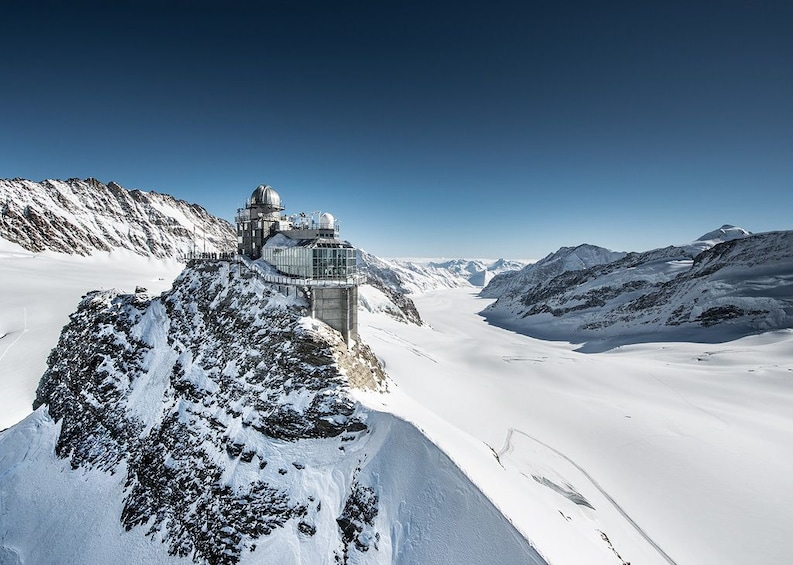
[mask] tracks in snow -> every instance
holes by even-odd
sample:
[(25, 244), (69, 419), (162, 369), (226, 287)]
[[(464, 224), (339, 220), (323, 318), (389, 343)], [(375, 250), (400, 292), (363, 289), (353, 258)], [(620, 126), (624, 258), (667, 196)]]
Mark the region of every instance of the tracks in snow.
[[(8, 346), (4, 352), (0, 356), (0, 361), (1, 363), (8, 352), (23, 336), (23, 335), (29, 331), (27, 324), (27, 314), (26, 307), (23, 307), (23, 319), (24, 317), (23, 325), (23, 329), (17, 338), (12, 342)], [(9, 334), (5, 334), (2, 336), (0, 336), (0, 340), (4, 337)]]
[(502, 448), (495, 454), (500, 463), (502, 456), (513, 451), (512, 438), (513, 434), (517, 433), (538, 444), (549, 450), (565, 460), (578, 470), (613, 506), (650, 545), (671, 565), (676, 565), (676, 562), (661, 548), (650, 537), (600, 485), (586, 470), (563, 453), (542, 441), (519, 429), (510, 427), (507, 432)]

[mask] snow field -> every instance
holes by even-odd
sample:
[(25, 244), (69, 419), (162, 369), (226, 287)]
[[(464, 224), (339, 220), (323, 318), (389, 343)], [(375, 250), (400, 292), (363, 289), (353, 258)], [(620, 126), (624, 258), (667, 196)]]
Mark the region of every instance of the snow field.
[(45, 369), (50, 349), (56, 345), (61, 330), (85, 293), (98, 289), (119, 288), (126, 292), (134, 292), (136, 286), (143, 286), (153, 295), (169, 289), (174, 278), (184, 266), (176, 261), (145, 258), (125, 250), (117, 250), (110, 253), (97, 253), (90, 257), (78, 257), (49, 252), (31, 253), (12, 243), (0, 240), (0, 430), (10, 426), (30, 414), (38, 382)]
[[(488, 325), (478, 314), (490, 301), (476, 298), (469, 288), (412, 297), (429, 326), (420, 328), (361, 313), (361, 335), (382, 360), (406, 403), (395, 394), (383, 397), (387, 407), (418, 426), (460, 465), (516, 526), (541, 549), (551, 563), (595, 562), (600, 546), (616, 557), (598, 532), (604, 532), (621, 558), (634, 564), (673, 561), (683, 564), (788, 563), (786, 532), (793, 531), (793, 476), (789, 471), (793, 453), (793, 331), (782, 331), (720, 344), (671, 343), (631, 345), (600, 354), (579, 354), (571, 344), (536, 340)], [(450, 427), (488, 447), (484, 449), (456, 441)], [(551, 505), (544, 511), (530, 511), (530, 502), (543, 498)], [(496, 452), (507, 472), (494, 473)], [(595, 509), (571, 501), (581, 494)], [(570, 533), (577, 528), (587, 542)]]

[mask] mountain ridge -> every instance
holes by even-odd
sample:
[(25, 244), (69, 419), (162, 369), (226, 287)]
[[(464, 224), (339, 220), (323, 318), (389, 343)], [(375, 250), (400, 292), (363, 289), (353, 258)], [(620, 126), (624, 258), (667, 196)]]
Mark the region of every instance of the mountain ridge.
[(589, 343), (583, 348), (593, 350), (636, 341), (670, 339), (724, 341), (756, 332), (793, 327), (793, 232), (788, 231), (753, 234), (735, 227), (723, 241), (708, 239), (705, 251), (698, 251), (698, 245), (671, 246), (640, 253), (630, 253), (619, 259), (580, 270), (569, 270), (504, 292), (482, 312), (489, 321), (538, 337)]
[(105, 184), (91, 177), (86, 179), (44, 180), (39, 183), (22, 179), (0, 179), (0, 237), (17, 244), (29, 251), (38, 252), (46, 250), (70, 254), (84, 255), (121, 248), (130, 250), (140, 255), (159, 258), (182, 257), (193, 251), (228, 252), (236, 248), (236, 232), (231, 224), (208, 213), (203, 207), (155, 191), (128, 190), (113, 181)]

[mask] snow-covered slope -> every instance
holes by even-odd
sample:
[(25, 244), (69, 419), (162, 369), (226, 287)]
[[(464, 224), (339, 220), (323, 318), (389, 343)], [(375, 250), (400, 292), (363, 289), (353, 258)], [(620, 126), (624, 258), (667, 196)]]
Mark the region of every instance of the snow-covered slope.
[(107, 252), (96, 252), (88, 257), (51, 252), (33, 253), (11, 243), (0, 240), (0, 430), (18, 422), (30, 413), (37, 384), (46, 368), (46, 358), (57, 343), (61, 329), (69, 320), (69, 314), (75, 310), (83, 295), (92, 290), (115, 288), (131, 293), (139, 286), (156, 293), (169, 289), (174, 279), (185, 266), (174, 259), (160, 259), (142, 256), (124, 249)]
[(686, 246), (692, 253), (692, 255), (697, 255), (698, 253), (708, 249), (720, 243), (737, 239), (752, 235), (752, 232), (740, 227), (732, 226), (734, 225), (725, 224), (719, 228), (703, 235), (698, 238), (692, 243)]
[[(382, 401), (423, 430), (455, 460), (522, 532), (528, 533), (552, 564), (607, 563), (705, 565), (790, 564), (789, 534), (793, 526), (793, 329), (769, 332), (718, 345), (685, 342), (639, 343), (592, 355), (579, 352), (567, 342), (539, 340), (483, 322), (477, 313), (492, 300), (477, 297), (474, 289), (450, 289), (414, 297), (426, 323), (423, 327), (403, 324), (364, 312), (359, 319), (364, 337), (384, 363), (395, 385)], [(593, 543), (583, 546), (575, 532), (588, 535)]]
[(0, 435), (0, 560), (4, 563), (105, 563), (118, 562), (199, 563), (483, 563), (544, 563), (543, 559), (451, 461), (413, 427), (391, 415), (364, 408), (352, 400), (351, 387), (379, 390), (385, 385), (379, 364), (366, 346), (359, 343), (348, 351), (338, 333), (304, 315), (305, 304), (271, 290), (253, 271), (235, 269), (223, 261), (189, 267), (176, 281), (172, 291), (158, 298), (107, 291), (87, 294), (62, 334), (37, 391), (36, 412)]
[(86, 179), (46, 180), (39, 183), (20, 179), (0, 179), (0, 238), (18, 244), (26, 250), (37, 252), (47, 250), (70, 254), (89, 255), (97, 251), (110, 251), (116, 249), (127, 249), (141, 255), (161, 258), (182, 256), (193, 250), (212, 252), (234, 251), (236, 244), (236, 235), (233, 227), (227, 222), (211, 215), (198, 205), (175, 199), (168, 195), (137, 190), (128, 191), (114, 182), (106, 184), (92, 178)]
[(539, 337), (590, 342), (589, 349), (647, 340), (678, 339), (711, 342), (722, 341), (757, 332), (793, 327), (793, 231), (734, 236), (692, 257), (697, 248), (715, 242), (710, 233), (691, 245), (630, 254), (619, 260), (581, 270), (569, 270), (555, 276), (506, 293), (484, 311), (489, 321)]

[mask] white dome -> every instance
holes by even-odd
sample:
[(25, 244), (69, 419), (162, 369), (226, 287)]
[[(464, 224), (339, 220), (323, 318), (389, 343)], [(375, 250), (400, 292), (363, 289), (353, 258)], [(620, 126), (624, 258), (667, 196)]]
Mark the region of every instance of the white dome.
[(319, 220), (319, 225), (320, 229), (334, 229), (335, 225), (335, 219), (333, 215), (329, 213), (325, 212), (320, 215)]
[(273, 210), (283, 210), (283, 208), (279, 194), (269, 185), (259, 185), (253, 192), (251, 198), (251, 204), (263, 205)]

